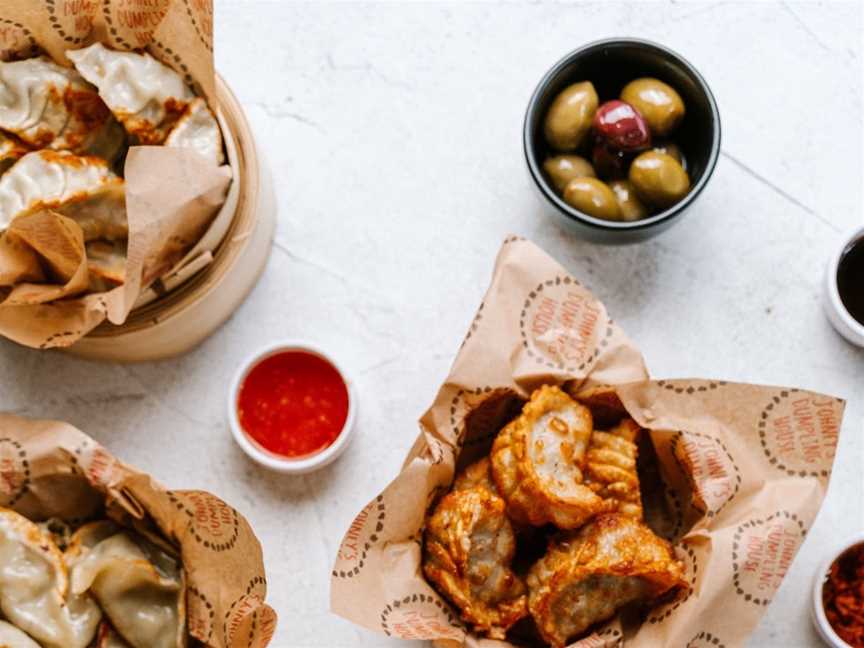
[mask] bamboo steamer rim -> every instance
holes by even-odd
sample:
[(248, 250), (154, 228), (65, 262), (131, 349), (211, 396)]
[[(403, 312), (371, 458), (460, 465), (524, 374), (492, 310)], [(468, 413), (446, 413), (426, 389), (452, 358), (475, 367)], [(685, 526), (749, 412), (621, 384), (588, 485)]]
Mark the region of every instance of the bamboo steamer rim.
[(216, 97), (228, 128), (222, 137), (231, 138), (236, 153), (235, 178), (231, 181), (239, 183), (237, 210), (223, 239), (213, 251), (213, 261), (182, 284), (151, 302), (131, 311), (125, 323), (120, 325), (104, 322), (82, 339), (103, 339), (117, 337), (149, 328), (179, 315), (184, 311), (207, 298), (220, 284), (225, 275), (231, 268), (242, 247), (241, 243), (249, 236), (256, 223), (257, 215), (255, 208), (260, 198), (260, 168), (252, 133), (239, 101), (218, 73), (215, 79)]

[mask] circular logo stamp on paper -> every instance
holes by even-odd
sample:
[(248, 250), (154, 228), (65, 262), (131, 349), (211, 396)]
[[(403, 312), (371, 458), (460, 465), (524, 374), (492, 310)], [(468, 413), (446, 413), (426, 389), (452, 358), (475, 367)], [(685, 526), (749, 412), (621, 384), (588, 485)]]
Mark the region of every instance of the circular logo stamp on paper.
[(141, 49), (150, 43), (154, 33), (165, 17), (172, 0), (148, 0), (144, 2), (117, 2), (113, 0), (103, 0), (103, 15), (112, 43), (119, 47), (127, 49)]
[(201, 545), (208, 549), (219, 553), (230, 550), (235, 546), (239, 533), (239, 514), (222, 500), (208, 493), (201, 491), (169, 491), (168, 496), (177, 509), (185, 512), (188, 517), (188, 529), (193, 538)]
[(701, 631), (688, 642), (686, 648), (726, 648), (725, 644), (717, 636), (705, 631)]
[(231, 604), (225, 614), (223, 630), (224, 645), (236, 646), (241, 645), (247, 648), (264, 648), (270, 641), (275, 631), (276, 621), (276, 616), (272, 609), (266, 606), (263, 596), (265, 582), (263, 577), (254, 577), (246, 588), (246, 592)]
[(836, 399), (793, 389), (779, 391), (763, 408), (758, 423), (760, 444), (771, 465), (791, 476), (804, 477), (809, 476), (828, 478), (829, 468), (833, 460), (839, 435), (840, 422)]
[(369, 550), (375, 545), (384, 529), (384, 524), (386, 517), (386, 508), (383, 495), (378, 495), (375, 500), (369, 503), (356, 517), (347, 531), (337, 554), (337, 564), (332, 572), (332, 576), (336, 578), (352, 578), (358, 575), (364, 567)]
[(699, 571), (699, 565), (694, 549), (688, 545), (679, 545), (674, 547), (677, 558), (683, 561), (685, 568), (685, 572), (688, 582), (686, 590), (680, 591), (675, 598), (652, 612), (651, 616), (649, 616), (648, 622), (652, 624), (660, 623), (664, 621), (668, 618), (693, 595)]
[(29, 58), (37, 55), (40, 49), (31, 31), (19, 22), (4, 18), (0, 18), (0, 60), (9, 61)]
[(381, 627), (386, 635), (407, 639), (425, 640), (440, 639), (458, 640), (464, 638), (464, 631), (450, 607), (438, 597), (430, 594), (416, 593), (391, 601), (380, 613)]
[(98, 9), (98, 3), (94, 0), (44, 0), (49, 23), (65, 43), (75, 45), (82, 43), (91, 34)]
[(27, 453), (20, 443), (10, 438), (0, 438), (0, 504), (6, 507), (13, 507), (21, 498), (25, 494), (30, 483), (31, 475), (30, 465)]
[(525, 300), (519, 323), (522, 344), (528, 355), (544, 366), (571, 373), (582, 373), (595, 361), (613, 333), (613, 326), (604, 313), (601, 305), (571, 277), (564, 275), (542, 282), (531, 291)]
[(674, 437), (671, 446), (673, 455), (703, 504), (706, 516), (710, 518), (715, 516), (738, 494), (742, 481), (741, 474), (736, 462), (726, 446), (721, 440), (703, 433), (679, 431)]
[(187, 587), (187, 604), (188, 608), (187, 621), (189, 633), (201, 641), (208, 643), (212, 637), (214, 629), (214, 623), (215, 611), (213, 606), (206, 596), (195, 587), (190, 585)]
[(103, 447), (97, 444), (90, 446), (81, 447), (78, 462), (87, 480), (98, 489), (104, 490), (119, 479), (121, 472), (118, 467), (118, 460), (107, 452)]
[(201, 87), (191, 75), (189, 68), (177, 53), (171, 48), (166, 46), (156, 38), (149, 42), (159, 54), (156, 58), (167, 59), (173, 62), (172, 69), (183, 76), (185, 84), (194, 90), (194, 92), (200, 96), (204, 94)]
[(733, 583), (736, 593), (746, 601), (761, 606), (767, 606), (781, 582), (794, 558), (796, 552), (806, 533), (804, 525), (798, 516), (790, 512), (782, 510), (763, 518), (758, 518), (744, 523), (737, 528), (733, 537), (732, 565), (733, 569)]
[(187, 13), (199, 38), (204, 46), (210, 51), (212, 51), (213, 24), (213, 11), (212, 0), (184, 0), (186, 7)]

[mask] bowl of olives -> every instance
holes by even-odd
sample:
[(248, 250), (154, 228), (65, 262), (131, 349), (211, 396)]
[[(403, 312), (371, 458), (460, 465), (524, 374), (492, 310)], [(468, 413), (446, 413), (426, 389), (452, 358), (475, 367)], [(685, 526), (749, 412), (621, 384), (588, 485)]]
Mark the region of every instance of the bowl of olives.
[(530, 175), (543, 201), (560, 221), (584, 238), (604, 243), (632, 243), (652, 237), (672, 225), (698, 197), (714, 170), (720, 149), (720, 121), (718, 108), (706, 81), (684, 58), (662, 45), (638, 39), (622, 38), (593, 42), (566, 55), (540, 81), (529, 103), (524, 122), (524, 149)]

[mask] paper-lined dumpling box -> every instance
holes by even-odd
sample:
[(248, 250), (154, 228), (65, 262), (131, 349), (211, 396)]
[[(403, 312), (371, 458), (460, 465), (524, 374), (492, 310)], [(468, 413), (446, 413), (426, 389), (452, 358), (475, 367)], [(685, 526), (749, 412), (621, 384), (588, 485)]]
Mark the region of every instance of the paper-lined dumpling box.
[(232, 314), (256, 281), (267, 259), (275, 222), (275, 202), (269, 175), (262, 167), (252, 134), (237, 100), (213, 69), (211, 3), (197, 3), (193, 12), (180, 2), (168, 2), (136, 27), (123, 20), (122, 2), (84, 3), (63, 9), (75, 13), (74, 20), (59, 20), (49, 2), (43, 10), (34, 10), (30, 1), (6, 2), (0, 16), (9, 29), (0, 34), (0, 79), (6, 91), (0, 97), (0, 335), (34, 348), (64, 348), (83, 356), (120, 361), (155, 359), (184, 352), (205, 338)]

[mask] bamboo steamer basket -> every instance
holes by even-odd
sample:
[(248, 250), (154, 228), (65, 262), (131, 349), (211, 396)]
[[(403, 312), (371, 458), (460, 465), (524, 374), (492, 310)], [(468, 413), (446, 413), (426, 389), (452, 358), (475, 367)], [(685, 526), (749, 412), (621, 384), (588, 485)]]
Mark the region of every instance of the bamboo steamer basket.
[(158, 360), (176, 356), (190, 351), (218, 329), (244, 301), (262, 273), (270, 254), (275, 228), (277, 210), (272, 178), (257, 149), (253, 135), (239, 102), (218, 74), (216, 78), (217, 115), (222, 129), (228, 161), (232, 168), (233, 178), (226, 201), (204, 238), (174, 271), (154, 288), (142, 294), (123, 325), (104, 323), (64, 351), (83, 358), (123, 363)]

